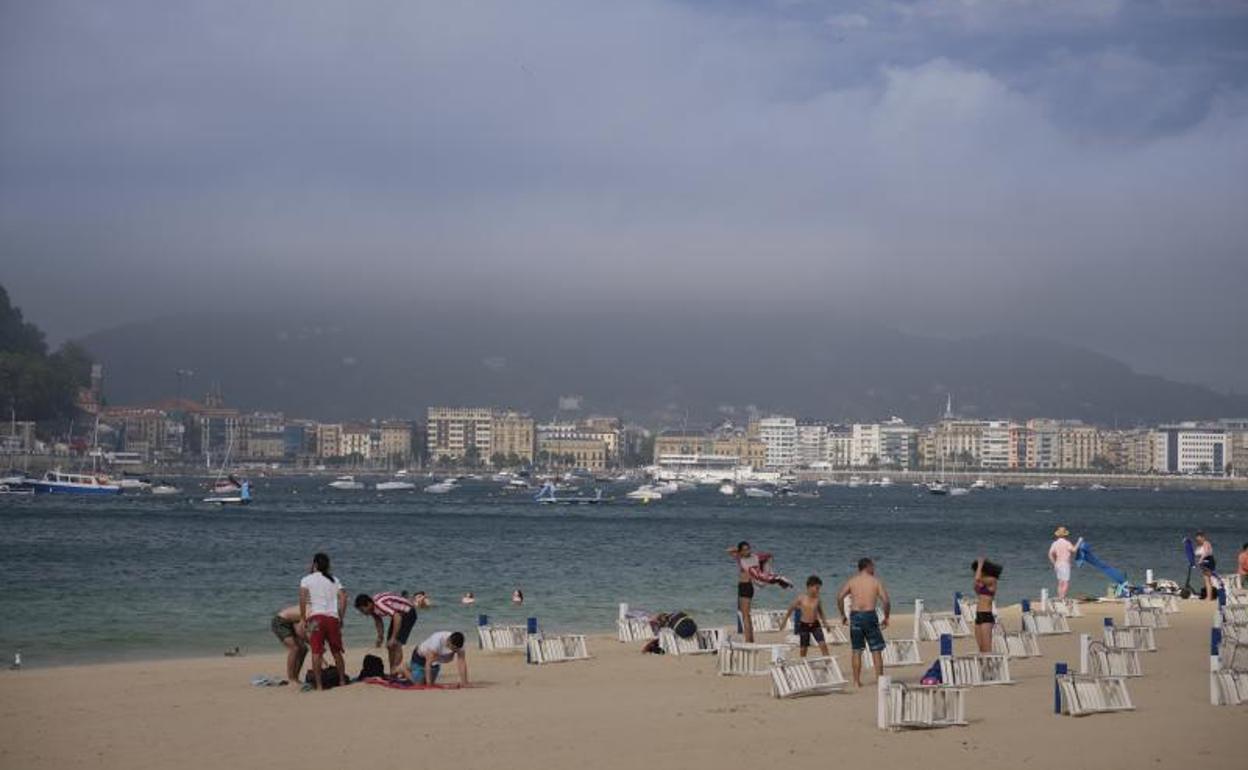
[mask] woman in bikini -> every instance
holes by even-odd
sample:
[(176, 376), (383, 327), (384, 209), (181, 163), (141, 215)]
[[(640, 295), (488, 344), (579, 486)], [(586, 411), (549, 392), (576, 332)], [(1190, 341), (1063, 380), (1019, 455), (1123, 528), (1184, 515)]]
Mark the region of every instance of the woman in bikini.
[(771, 554), (760, 552), (753, 552), (749, 543), (742, 540), (736, 547), (727, 549), (727, 553), (736, 561), (738, 568), (737, 590), (738, 606), (744, 638), (747, 643), (754, 643), (754, 632), (751, 615), (751, 605), (754, 594), (754, 581), (764, 584), (774, 584), (786, 589), (791, 587), (792, 583), (786, 578), (770, 571), (767, 567), (772, 558)]
[(988, 561), (982, 556), (972, 564), (975, 573), (973, 589), (976, 596), (975, 633), (979, 653), (991, 653), (993, 628), (995, 624), (994, 602), (998, 587), (998, 581), (1002, 570), (1001, 566)]

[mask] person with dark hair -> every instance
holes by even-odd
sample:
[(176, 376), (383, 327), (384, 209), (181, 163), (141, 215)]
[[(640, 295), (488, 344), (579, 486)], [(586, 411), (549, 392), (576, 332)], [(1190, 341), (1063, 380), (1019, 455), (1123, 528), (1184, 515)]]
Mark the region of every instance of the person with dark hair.
[(995, 623), (994, 602), (997, 591), (999, 578), (1002, 571), (1001, 566), (988, 561), (982, 555), (971, 564), (974, 574), (973, 588), (977, 601), (974, 622), (975, 636), (979, 652), (986, 654), (992, 652), (992, 636)]
[(797, 612), (797, 634), (799, 638), (800, 657), (806, 657), (812, 638), (819, 644), (821, 654), (825, 657), (830, 655), (824, 634), (824, 625), (826, 621), (820, 595), (822, 581), (817, 575), (810, 575), (806, 581), (806, 590), (790, 604), (780, 624), (782, 628), (786, 628), (790, 618)]
[(324, 553), (316, 553), (313, 558), (310, 571), (300, 582), (300, 618), (308, 630), (309, 642), (313, 656), (312, 663), (313, 684), (318, 691), (322, 689), (321, 669), (324, 650), (327, 643), (334, 660), (340, 684), (347, 684), (347, 679), (341, 630), (346, 608), (347, 594), (340, 581), (330, 573), (330, 558)]
[[(408, 641), (417, 619), (417, 612), (410, 600), (392, 592), (382, 592), (370, 597), (368, 594), (359, 594), (354, 601), (355, 606), (360, 612), (373, 620), (377, 634), (375, 646), (380, 648), (384, 643), (388, 653), (390, 674), (395, 674), (403, 664), (403, 647)], [(386, 633), (383, 621), (386, 617), (390, 619), (389, 633)]]
[[(861, 688), (862, 656), (865, 650), (870, 650), (877, 678), (883, 674), (882, 651), (886, 645), (881, 629), (887, 627), (891, 613), (891, 600), (885, 587), (875, 574), (875, 566), (872, 559), (864, 557), (858, 561), (858, 572), (843, 585), (836, 598), (836, 604), (843, 623), (850, 626), (852, 670), (854, 685)], [(845, 605), (847, 596), (850, 600), (850, 613), (846, 614)], [(882, 604), (883, 620), (877, 614), (877, 609)]]
[(292, 605), (277, 612), (271, 620), (271, 630), (287, 650), (287, 680), (293, 683), (297, 683), (308, 650), (306, 628), (301, 618), (300, 606)]
[(772, 560), (772, 554), (761, 552), (753, 552), (750, 543), (742, 540), (736, 547), (727, 549), (727, 553), (736, 561), (738, 568), (737, 591), (738, 609), (741, 619), (742, 630), (747, 643), (754, 642), (754, 631), (750, 614), (755, 582), (762, 584), (774, 584), (786, 589), (793, 585), (788, 579), (772, 572), (767, 568)]
[(457, 665), (459, 686), (463, 687), (469, 684), (464, 635), (460, 632), (440, 631), (431, 635), (414, 650), (411, 658), (410, 667), (405, 673), (412, 682), (431, 686), (436, 683), (442, 665), (454, 660)]
[(1197, 566), (1201, 571), (1204, 582), (1202, 598), (1217, 601), (1217, 591), (1214, 584), (1213, 575), (1216, 568), (1216, 561), (1213, 554), (1213, 544), (1203, 531), (1196, 531), (1195, 536), (1195, 554)]

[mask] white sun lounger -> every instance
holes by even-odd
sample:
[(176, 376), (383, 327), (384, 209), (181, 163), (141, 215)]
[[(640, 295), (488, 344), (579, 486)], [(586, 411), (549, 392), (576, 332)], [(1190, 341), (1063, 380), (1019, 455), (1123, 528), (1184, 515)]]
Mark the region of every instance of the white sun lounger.
[(1157, 649), (1154, 628), (1146, 626), (1117, 626), (1106, 623), (1103, 634), (1104, 644), (1110, 647), (1147, 652), (1155, 652)]
[(505, 624), (486, 624), (477, 626), (480, 648), (484, 651), (524, 651), (526, 643), (527, 630), (525, 625)]
[(1008, 656), (996, 654), (978, 654), (965, 656), (943, 656), (939, 658), (942, 682), (956, 686), (983, 686), (1013, 683), (1010, 674)]
[(682, 638), (676, 635), (672, 629), (664, 628), (659, 630), (658, 638), (660, 647), (665, 653), (675, 656), (717, 653), (723, 639), (727, 637), (726, 629), (714, 627), (699, 630), (690, 638)]
[[(850, 640), (847, 627), (835, 623), (824, 627), (825, 642), (829, 645), (848, 645)], [(787, 635), (784, 643), (795, 647), (800, 645), (800, 637), (795, 633)], [(812, 639), (811, 646), (817, 646), (817, 642)]]
[(1038, 657), (1042, 655), (1037, 634), (1027, 631), (1012, 632), (1006, 630), (998, 624), (994, 628), (992, 638), (993, 652), (997, 654), (1006, 655), (1012, 658), (1023, 658)]
[(1023, 628), (1027, 631), (1039, 635), (1054, 635), (1070, 633), (1070, 627), (1066, 616), (1056, 612), (1037, 610), (1029, 610), (1022, 613)]
[(846, 682), (835, 657), (813, 657), (777, 661), (772, 663), (770, 671), (773, 697), (780, 698), (790, 698), (802, 696), (826, 694), (840, 690), (845, 686)]
[(1090, 634), (1080, 634), (1080, 674), (1101, 677), (1138, 677), (1143, 675), (1138, 650), (1112, 647), (1099, 642), (1093, 642)]
[(649, 620), (642, 618), (625, 617), (617, 619), (617, 639), (623, 643), (630, 643), (647, 641), (656, 637)]
[(877, 727), (882, 730), (923, 729), (966, 725), (966, 688), (945, 685), (937, 686), (919, 686), (892, 682), (889, 676), (881, 676), (877, 684)]
[(1228, 605), (1219, 608), (1221, 620), (1223, 626), (1235, 624), (1248, 624), (1248, 605)]
[(1070, 598), (1053, 598), (1049, 596), (1048, 589), (1041, 589), (1040, 610), (1047, 612), (1054, 612), (1065, 617), (1082, 617), (1083, 615), (1078, 602)]
[(587, 659), (590, 657), (585, 636), (577, 634), (550, 634), (540, 633), (528, 635), (526, 648), (529, 663), (538, 665)]
[[(766, 633), (782, 631), (781, 624), (787, 614), (787, 610), (752, 609), (750, 614), (754, 633)], [(743, 631), (744, 627), (741, 613), (737, 611), (738, 630)]]
[(1210, 658), (1210, 701), (1212, 705), (1240, 705), (1248, 702), (1248, 645), (1225, 635), (1225, 628), (1215, 626), (1212, 630)]
[(1124, 678), (1109, 676), (1094, 676), (1068, 673), (1056, 675), (1060, 707), (1059, 713), (1074, 716), (1084, 716), (1089, 714), (1114, 712), (1134, 709)]
[(740, 642), (730, 639), (724, 639), (718, 650), (718, 673), (724, 676), (764, 676), (769, 674), (771, 663), (785, 659), (789, 647), (782, 644), (761, 644)]
[(915, 627), (914, 638), (925, 641), (936, 641), (943, 635), (947, 634), (954, 637), (968, 637), (971, 632), (965, 618), (962, 614), (953, 612), (930, 612), (925, 609), (924, 601), (920, 599), (915, 601), (914, 619)]
[[(923, 664), (917, 640), (901, 638), (903, 639), (886, 639), (886, 645), (882, 652), (882, 662), (886, 668), (914, 666)], [(867, 667), (874, 669), (874, 661), (868, 649), (861, 651)]]
[(1248, 623), (1222, 623), (1220, 627), (1224, 636), (1228, 638), (1234, 639), (1242, 644), (1248, 644)]
[(1142, 626), (1154, 628), (1169, 628), (1169, 622), (1164, 609), (1142, 606), (1132, 598), (1124, 606), (1124, 626)]

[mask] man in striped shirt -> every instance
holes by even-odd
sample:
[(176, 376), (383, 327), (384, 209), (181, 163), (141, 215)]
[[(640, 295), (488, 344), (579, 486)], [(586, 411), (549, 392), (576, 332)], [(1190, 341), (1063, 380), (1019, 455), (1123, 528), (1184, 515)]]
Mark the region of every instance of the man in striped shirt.
[[(417, 619), (417, 613), (413, 603), (395, 592), (383, 592), (374, 595), (360, 594), (356, 597), (354, 604), (361, 613), (372, 618), (377, 632), (375, 647), (381, 647), (384, 641), (388, 653), (390, 674), (394, 674), (403, 663), (403, 647), (407, 642)], [(389, 633), (385, 634), (383, 618), (390, 618)]]

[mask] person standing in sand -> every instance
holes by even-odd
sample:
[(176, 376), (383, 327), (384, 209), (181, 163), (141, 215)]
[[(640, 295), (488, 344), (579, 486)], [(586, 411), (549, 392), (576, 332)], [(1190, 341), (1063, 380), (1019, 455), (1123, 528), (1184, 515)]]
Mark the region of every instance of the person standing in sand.
[(806, 591), (791, 603), (780, 625), (782, 629), (786, 627), (790, 617), (797, 613), (797, 633), (799, 640), (800, 657), (806, 657), (812, 638), (819, 644), (821, 654), (826, 658), (830, 655), (824, 634), (824, 625), (826, 621), (820, 595), (822, 581), (817, 575), (810, 575), (806, 581)]
[(1213, 580), (1213, 574), (1216, 569), (1216, 561), (1213, 554), (1213, 545), (1203, 531), (1196, 531), (1195, 536), (1195, 554), (1197, 566), (1201, 571), (1205, 586), (1202, 598), (1217, 601), (1217, 592)]
[(1048, 556), (1054, 571), (1057, 582), (1057, 599), (1066, 599), (1071, 577), (1071, 565), (1076, 549), (1069, 539), (1070, 531), (1064, 526), (1059, 526), (1054, 533), (1054, 540), (1049, 549)]
[(1242, 585), (1244, 578), (1248, 578), (1248, 543), (1245, 543), (1242, 548), (1238, 556), (1237, 567), (1237, 573), (1240, 577)]
[(300, 618), (308, 630), (309, 643), (312, 651), (312, 670), (315, 689), (322, 690), (321, 669), (324, 649), (327, 643), (336, 665), (340, 685), (348, 682), (346, 671), (341, 630), (347, 602), (347, 594), (340, 581), (330, 573), (330, 558), (324, 553), (316, 553), (313, 558), (310, 573), (300, 581)]
[[(359, 611), (373, 620), (376, 631), (376, 647), (380, 647), (384, 644), (387, 650), (391, 675), (396, 674), (403, 662), (403, 647), (408, 641), (417, 620), (417, 612), (410, 600), (392, 592), (382, 592), (370, 597), (367, 593), (356, 596), (354, 604)], [(388, 617), (390, 621), (388, 634), (385, 629), (384, 621)]]
[(761, 552), (753, 552), (750, 543), (742, 541), (734, 548), (728, 548), (727, 553), (736, 561), (738, 569), (737, 589), (738, 605), (743, 634), (747, 643), (754, 643), (754, 632), (751, 615), (751, 608), (755, 581), (765, 584), (775, 584), (787, 589), (793, 585), (788, 579), (770, 572), (767, 568), (772, 559), (772, 554)]
[(975, 575), (973, 587), (977, 602), (974, 623), (974, 631), (978, 649), (981, 654), (992, 653), (992, 635), (995, 624), (994, 603), (998, 587), (998, 581), (1002, 570), (1001, 566), (988, 561), (982, 555), (972, 565)]
[(286, 674), (288, 682), (297, 683), (308, 650), (306, 628), (301, 618), (299, 605), (291, 605), (277, 612), (271, 620), (271, 630), (287, 650), (287, 659)]
[[(858, 572), (843, 585), (836, 597), (836, 604), (843, 623), (850, 626), (853, 683), (857, 688), (862, 686), (861, 678), (862, 658), (865, 649), (870, 650), (877, 678), (883, 674), (882, 651), (886, 645), (881, 629), (887, 627), (891, 613), (891, 602), (885, 586), (875, 575), (874, 561), (865, 557), (858, 561)], [(851, 609), (847, 617), (845, 608), (845, 600), (849, 596)], [(876, 608), (882, 604), (883, 620), (879, 619)]]

